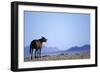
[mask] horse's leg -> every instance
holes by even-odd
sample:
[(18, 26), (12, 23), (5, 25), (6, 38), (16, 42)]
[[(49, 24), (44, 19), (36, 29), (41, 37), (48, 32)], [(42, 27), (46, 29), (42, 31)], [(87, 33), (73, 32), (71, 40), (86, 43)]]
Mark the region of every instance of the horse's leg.
[(38, 57), (40, 57), (40, 47), (38, 50)]
[(39, 56), (41, 59), (41, 47), (39, 50)]
[(38, 51), (38, 56), (40, 59), (41, 55), (41, 48), (39, 48)]
[(33, 47), (31, 50), (31, 59), (32, 61), (33, 51)]
[(34, 57), (36, 58), (36, 50), (35, 48), (35, 53)]
[(36, 52), (37, 56), (35, 57), (39, 58), (40, 56), (40, 48), (36, 50), (38, 51)]
[(39, 50), (35, 49), (35, 58), (37, 58), (37, 51)]

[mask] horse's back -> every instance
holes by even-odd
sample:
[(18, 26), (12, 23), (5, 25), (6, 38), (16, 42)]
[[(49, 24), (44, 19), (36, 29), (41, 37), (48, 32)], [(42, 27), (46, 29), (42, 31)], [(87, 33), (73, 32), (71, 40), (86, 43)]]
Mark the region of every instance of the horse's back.
[(33, 40), (31, 43), (30, 47), (36, 49), (43, 47), (42, 46), (42, 42), (41, 42), (38, 40)]

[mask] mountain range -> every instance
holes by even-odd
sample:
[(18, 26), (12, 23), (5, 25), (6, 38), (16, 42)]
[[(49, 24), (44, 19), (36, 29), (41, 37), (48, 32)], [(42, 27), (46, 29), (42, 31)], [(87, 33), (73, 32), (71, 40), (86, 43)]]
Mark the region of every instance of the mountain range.
[[(68, 53), (72, 52), (70, 53), (77, 52), (89, 52), (90, 50), (90, 45), (86, 44), (86, 45), (80, 47), (76, 46), (70, 48), (66, 50), (60, 50), (59, 48), (55, 47), (49, 47), (43, 46), (42, 48), (42, 52), (41, 50), (42, 55), (50, 55), (54, 54), (52, 55), (57, 54), (66, 53), (70, 52)], [(29, 46), (28, 46), (24, 48), (24, 56), (26, 56), (24, 57), (29, 56)], [(33, 53), (34, 55), (34, 50)]]
[(81, 47), (76, 46), (68, 49), (68, 50), (65, 51), (70, 52), (81, 52), (90, 51), (90, 45), (85, 45)]
[[(57, 48), (55, 47), (47, 47), (43, 46), (41, 51), (42, 55), (46, 55), (50, 54), (61, 51)], [(31, 47), (28, 46), (24, 48), (24, 56), (29, 56), (29, 48)], [(33, 52), (34, 53), (34, 49)], [(33, 55), (34, 55), (35, 54), (33, 54)]]

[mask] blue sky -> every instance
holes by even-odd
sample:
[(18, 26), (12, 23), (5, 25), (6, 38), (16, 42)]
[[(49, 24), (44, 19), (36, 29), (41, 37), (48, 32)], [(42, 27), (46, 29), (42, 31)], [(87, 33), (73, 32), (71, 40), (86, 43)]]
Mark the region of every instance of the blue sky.
[(24, 37), (25, 35), (24, 40), (24, 45), (25, 47), (30, 45), (30, 42), (34, 39), (38, 39), (42, 37), (40, 36), (43, 36), (48, 39), (47, 42), (48, 43), (43, 44), (48, 47), (56, 47), (60, 49), (60, 50), (64, 50), (74, 46), (82, 46), (86, 44), (90, 44), (90, 15), (88, 14), (72, 13), (63, 13), (57, 12), (59, 13), (51, 12), (36, 12), (28, 11), (24, 11)]

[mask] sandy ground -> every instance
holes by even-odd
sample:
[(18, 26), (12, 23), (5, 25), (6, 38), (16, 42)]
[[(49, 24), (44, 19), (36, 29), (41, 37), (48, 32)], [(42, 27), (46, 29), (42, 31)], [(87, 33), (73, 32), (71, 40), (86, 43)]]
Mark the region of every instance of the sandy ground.
[(25, 62), (34, 61), (44, 61), (57, 60), (68, 60), (81, 59), (86, 59), (90, 58), (90, 52), (86, 52), (82, 53), (69, 53), (56, 55), (48, 56), (50, 55), (44, 56), (43, 56), (40, 58), (34, 58), (34, 56), (32, 60), (31, 61), (30, 57), (25, 57), (24, 60)]

